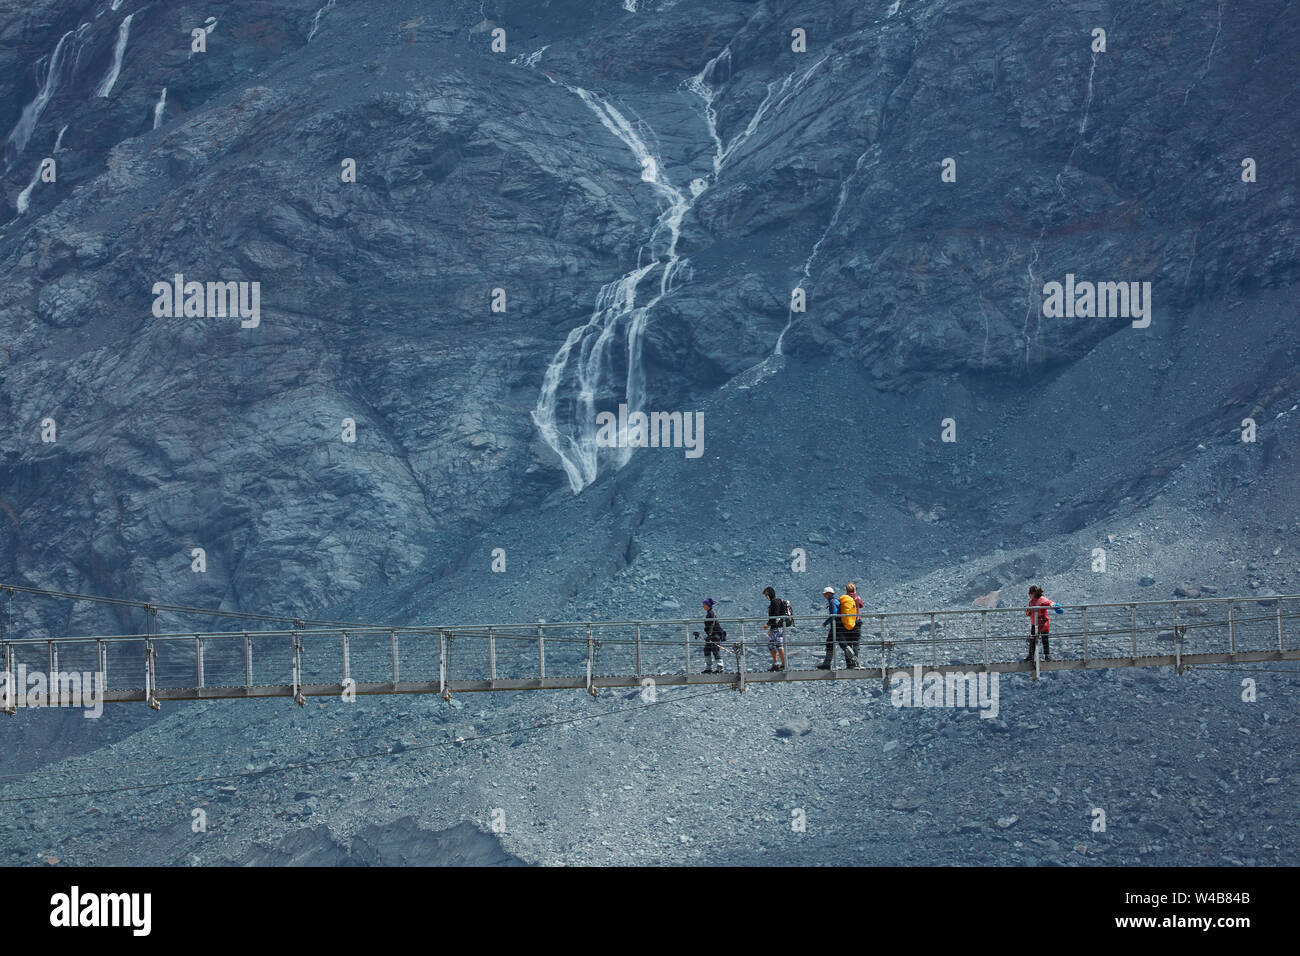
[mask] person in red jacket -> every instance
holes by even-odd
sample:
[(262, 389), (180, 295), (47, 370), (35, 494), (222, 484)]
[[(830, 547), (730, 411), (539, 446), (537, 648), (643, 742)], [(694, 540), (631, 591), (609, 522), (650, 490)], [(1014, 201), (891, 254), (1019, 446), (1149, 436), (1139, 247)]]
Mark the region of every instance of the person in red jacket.
[(1028, 654), (1025, 659), (1026, 663), (1033, 660), (1038, 639), (1041, 635), (1043, 648), (1043, 660), (1050, 660), (1049, 637), (1050, 623), (1048, 609), (1054, 606), (1054, 602), (1044, 596), (1042, 588), (1032, 584), (1029, 588), (1029, 607), (1025, 612), (1031, 623)]

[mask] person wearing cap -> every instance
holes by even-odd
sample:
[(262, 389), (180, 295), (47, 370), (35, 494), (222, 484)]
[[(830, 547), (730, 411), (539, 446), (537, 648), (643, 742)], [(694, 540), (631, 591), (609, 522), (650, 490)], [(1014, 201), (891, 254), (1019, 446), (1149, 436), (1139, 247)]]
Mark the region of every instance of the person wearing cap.
[(827, 601), (828, 616), (823, 622), (822, 627), (828, 627), (824, 659), (817, 667), (817, 669), (830, 669), (833, 660), (836, 632), (838, 628), (838, 611), (834, 588), (829, 586), (823, 589), (822, 596)]
[[(706, 666), (703, 673), (722, 673), (721, 650), (719, 642), (726, 639), (726, 632), (721, 628), (714, 609), (715, 603), (712, 598), (707, 598), (701, 603), (706, 612), (704, 626), (704, 631)], [(695, 636), (699, 637), (698, 631)]]
[[(851, 669), (858, 667), (856, 648), (858, 633), (856, 629), (857, 619), (856, 612), (857, 606), (851, 591), (840, 598), (836, 599), (834, 588), (829, 586), (823, 590), (823, 597), (827, 600), (828, 616), (823, 622), (823, 626), (828, 626), (825, 656), (816, 669), (831, 669), (834, 662), (835, 646), (837, 642), (844, 651), (846, 665)], [(845, 610), (850, 607), (855, 613), (847, 615)], [(856, 627), (848, 627), (850, 622)]]

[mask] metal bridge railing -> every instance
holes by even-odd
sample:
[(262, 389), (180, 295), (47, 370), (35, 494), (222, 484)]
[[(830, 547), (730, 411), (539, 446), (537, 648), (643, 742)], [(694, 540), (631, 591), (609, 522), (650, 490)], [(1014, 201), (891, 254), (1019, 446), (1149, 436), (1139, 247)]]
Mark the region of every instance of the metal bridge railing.
[[(162, 699), (290, 696), (302, 703), (306, 696), (331, 694), (440, 693), (475, 691), (635, 686), (648, 679), (663, 684), (730, 683), (741, 689), (753, 682), (867, 677), (884, 680), (901, 669), (1031, 671), (1117, 666), (1192, 666), (1205, 663), (1300, 659), (1300, 637), (1293, 622), (1300, 614), (1300, 595), (1188, 599), (1063, 606), (1064, 614), (1050, 616), (1050, 661), (1039, 648), (1027, 664), (1029, 620), (1023, 607), (863, 612), (857, 634), (860, 670), (844, 670), (841, 648), (834, 647), (835, 670), (817, 671), (826, 649), (825, 613), (801, 617), (784, 633), (788, 670), (771, 673), (763, 617), (719, 618), (729, 637), (723, 644), (723, 673), (704, 674), (703, 619), (436, 626), (307, 626), (241, 631), (158, 631), (150, 610), (145, 633), (62, 637), (26, 637), (0, 630), (0, 676), (4, 710), (33, 705), (24, 680), (70, 674), (100, 674), (104, 701), (147, 701), (155, 708)], [(256, 623), (292, 619), (258, 618)]]

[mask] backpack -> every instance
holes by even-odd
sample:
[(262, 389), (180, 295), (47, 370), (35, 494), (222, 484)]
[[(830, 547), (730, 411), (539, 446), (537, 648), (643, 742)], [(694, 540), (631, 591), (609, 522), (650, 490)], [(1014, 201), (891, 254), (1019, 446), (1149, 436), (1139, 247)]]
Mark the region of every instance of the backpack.
[(719, 624), (715, 624), (713, 630), (712, 634), (710, 639), (715, 642), (727, 641), (727, 633)]
[(785, 599), (780, 600), (784, 610), (784, 615), (781, 620), (783, 627), (795, 627), (792, 607), (789, 601)]
[(839, 598), (839, 616), (841, 629), (850, 631), (854, 630), (858, 622), (858, 609), (852, 595), (846, 593)]

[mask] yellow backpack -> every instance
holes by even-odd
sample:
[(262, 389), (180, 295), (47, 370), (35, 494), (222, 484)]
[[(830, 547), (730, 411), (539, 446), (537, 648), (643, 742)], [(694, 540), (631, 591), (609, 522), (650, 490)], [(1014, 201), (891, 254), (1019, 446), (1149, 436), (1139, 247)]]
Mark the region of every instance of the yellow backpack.
[(844, 629), (851, 630), (857, 625), (858, 611), (857, 603), (852, 595), (846, 593), (839, 598), (840, 618), (840, 626)]

